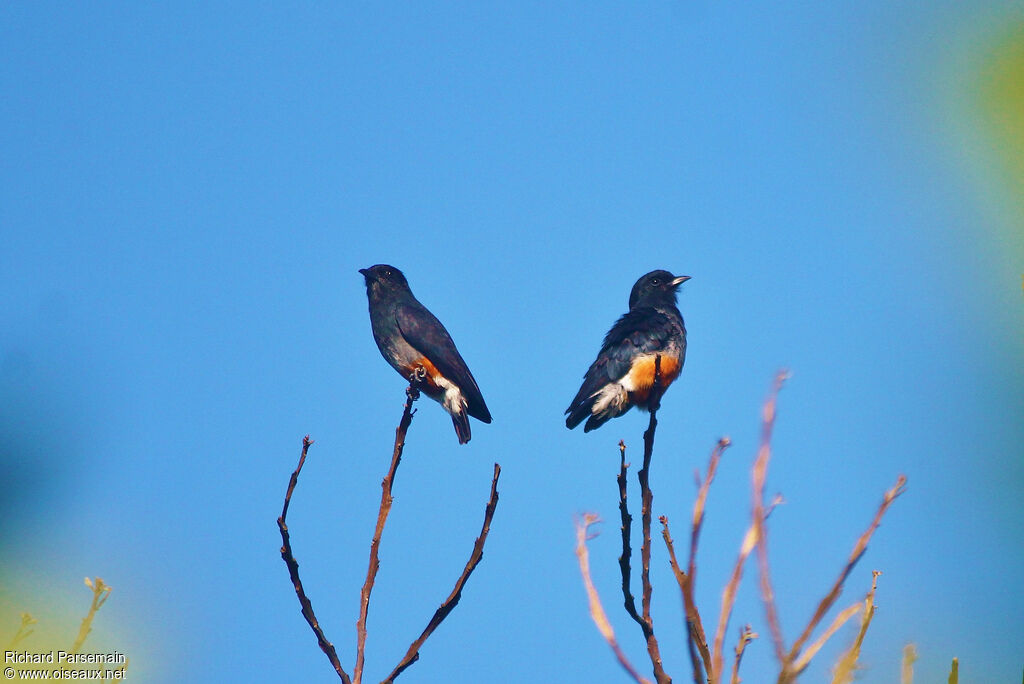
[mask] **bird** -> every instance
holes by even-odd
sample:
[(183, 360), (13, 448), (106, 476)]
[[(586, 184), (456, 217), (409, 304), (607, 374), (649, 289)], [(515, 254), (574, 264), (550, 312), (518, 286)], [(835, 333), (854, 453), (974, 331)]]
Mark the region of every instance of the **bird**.
[(678, 377), (684, 364), (686, 348), (686, 332), (683, 319), (677, 307), (677, 290), (690, 276), (675, 276), (667, 270), (654, 270), (640, 277), (632, 288), (629, 299), (629, 310), (617, 320), (605, 337), (600, 351), (584, 376), (580, 389), (565, 412), (567, 428), (574, 429), (586, 418), (584, 433), (596, 429), (612, 418), (622, 415), (634, 406), (647, 410), (655, 374), (655, 358), (660, 356), (660, 386), (662, 393)]
[(358, 270), (365, 278), (373, 337), (384, 359), (417, 389), (436, 401), (450, 414), (459, 443), (466, 444), (471, 438), (469, 415), (485, 423), (492, 423), (492, 418), (477, 383), (446, 329), (436, 317), (415, 298), (404, 274), (397, 268), (384, 263)]

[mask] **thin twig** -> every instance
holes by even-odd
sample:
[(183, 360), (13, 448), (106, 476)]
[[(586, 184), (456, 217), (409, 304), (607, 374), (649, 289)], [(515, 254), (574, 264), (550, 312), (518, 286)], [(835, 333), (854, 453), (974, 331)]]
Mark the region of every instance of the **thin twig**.
[[(712, 666), (699, 616), (695, 605), (693, 605), (693, 620), (690, 616), (690, 606), (692, 602), (692, 594), (689, 590), (690, 584), (690, 578), (679, 566), (669, 528), (667, 516), (660, 516), (659, 521), (663, 525), (662, 533), (669, 555), (670, 565), (679, 585), (687, 615), (688, 649), (695, 684), (704, 684), (711, 680)], [(698, 648), (703, 663), (698, 658)]]
[(99, 609), (106, 601), (112, 589), (110, 586), (105, 584), (101, 578), (97, 577), (94, 580), (86, 577), (85, 584), (93, 591), (93, 596), (89, 610), (86, 616), (82, 621), (79, 632), (75, 641), (69, 653), (78, 653), (88, 635), (91, 631), (91, 625), (96, 614)]
[(758, 637), (758, 634), (752, 631), (750, 624), (743, 626), (740, 632), (740, 637), (734, 651), (735, 655), (733, 667), (732, 671), (731, 684), (741, 684), (741, 680), (739, 676), (739, 668), (746, 646), (754, 639)]
[(31, 616), (28, 612), (22, 612), (20, 626), (5, 650), (13, 651), (18, 644), (29, 636), (35, 632), (31, 626), (39, 622)]
[(951, 671), (948, 680), (948, 684), (958, 684), (958, 659), (953, 657), (951, 665)]
[(361, 684), (365, 655), (365, 644), (367, 636), (366, 626), (370, 597), (379, 567), (379, 549), (382, 533), (393, 502), (392, 491), (394, 481), (404, 448), (406, 433), (414, 416), (413, 404), (419, 397), (415, 373), (406, 391), (407, 399), (404, 405), (403, 415), (397, 428), (391, 464), (387, 474), (382, 482), (382, 497), (373, 539), (371, 543), (367, 575), (360, 593), (360, 611), (357, 623), (357, 648), (353, 679), (354, 684)]
[[(742, 575), (742, 568), (757, 542), (757, 523), (752, 523), (745, 536), (730, 578), (723, 593), (719, 618), (713, 645), (713, 663), (712, 672), (720, 674), (724, 666), (724, 658), (723, 651), (725, 634)], [(716, 677), (713, 681), (718, 681)]]
[(627, 471), (628, 465), (625, 460), (626, 446), (621, 439), (619, 443), (620, 457), (620, 467), (617, 482), (619, 493), (619, 507), (621, 523), (622, 552), (619, 558), (620, 573), (622, 580), (621, 584), (625, 610), (641, 627), (646, 641), (647, 638), (647, 626), (637, 611), (634, 597), (631, 591), (631, 529), (632, 517), (628, 511), (627, 500)]
[(622, 667), (627, 671), (638, 684), (651, 684), (651, 682), (640, 675), (619, 646), (612, 627), (602, 606), (599, 596), (591, 578), (589, 566), (589, 555), (586, 545), (589, 527), (600, 519), (594, 514), (588, 513), (583, 516), (583, 521), (576, 520), (576, 536), (577, 540), (576, 551), (583, 580), (589, 603), (590, 613), (593, 620), (599, 631), (611, 648)]
[(809, 646), (800, 656), (791, 667), (794, 676), (798, 675), (804, 671), (809, 664), (811, 660), (817, 653), (839, 628), (855, 615), (861, 611), (863, 605), (859, 602), (843, 610), (833, 621), (823, 634)]
[(710, 457), (707, 473), (700, 486), (694, 508), (691, 536), (691, 542), (687, 574), (690, 579), (691, 587), (695, 584), (696, 570), (696, 555), (700, 533), (704, 517), (705, 506), (710, 486), (715, 475), (721, 458), (727, 448), (732, 445), (729, 437), (722, 437), (714, 448)]
[(767, 540), (763, 504), (764, 488), (771, 451), (771, 439), (776, 413), (777, 395), (788, 375), (786, 371), (780, 371), (776, 377), (771, 391), (763, 409), (762, 432), (760, 445), (753, 471), (753, 507), (752, 516), (758, 554), (762, 597), (777, 657), (784, 669), (787, 662), (785, 646), (774, 595), (767, 552)]
[(653, 623), (650, 610), (652, 593), (652, 586), (649, 575), (650, 566), (651, 540), (650, 534), (653, 496), (649, 482), (649, 473), (657, 424), (656, 416), (663, 390), (661, 372), (661, 354), (655, 356), (653, 383), (648, 398), (648, 407), (650, 414), (649, 425), (643, 436), (644, 446), (643, 466), (638, 474), (641, 491), (642, 509), (641, 513), (643, 540), (641, 551), (641, 562), (643, 630), (655, 677), (659, 684), (670, 684), (671, 678), (664, 670), (657, 640), (654, 634)]
[(877, 586), (877, 579), (881, 572), (873, 570), (871, 588), (864, 599), (864, 609), (858, 634), (850, 648), (841, 656), (834, 669), (832, 684), (851, 684), (854, 679), (861, 647), (868, 628), (875, 612), (874, 598)]
[[(756, 522), (752, 522), (745, 535), (729, 581), (723, 591), (720, 614), (713, 644), (713, 655), (712, 659), (716, 682), (720, 681), (721, 675), (724, 671), (724, 639), (742, 576), (743, 567), (757, 543), (757, 531), (759, 526)], [(777, 495), (764, 514), (765, 519), (783, 499)]]
[(905, 489), (906, 479), (905, 475), (900, 475), (895, 485), (887, 491), (870, 525), (857, 541), (843, 569), (827, 595), (823, 598), (812, 617), (798, 639), (794, 643), (788, 655), (788, 661), (794, 661), (803, 645), (821, 620), (838, 598), (841, 592), (845, 580), (865, 552), (870, 539), (880, 523), (882, 518), (891, 504)]
[(484, 519), (480, 535), (476, 539), (470, 558), (450, 594), (436, 611), (421, 635), (412, 643), (401, 661), (381, 684), (390, 684), (400, 674), (419, 659), (419, 650), (427, 639), (452, 611), (459, 602), (463, 589), (469, 577), (482, 559), (484, 547), (490, 528), (491, 522), (499, 499), (497, 486), (501, 469), (499, 464), (495, 463), (489, 499), (485, 509)]
[(298, 564), (293, 555), (288, 528), (286, 524), (286, 518), (292, 494), (296, 485), (299, 474), (304, 464), (309, 447), (313, 442), (307, 434), (303, 439), (302, 451), (296, 468), (292, 473), (283, 506), (282, 513), (277, 522), (282, 539), (281, 555), (287, 566), (297, 596), (300, 603), (302, 614), (316, 636), (320, 647), (326, 655), (337, 673), (344, 684), (350, 684), (350, 678), (341, 665), (333, 644), (327, 639), (319, 625), (311, 603), (304, 591), (298, 570)]
[(722, 665), (715, 665), (708, 647), (704, 628), (695, 602), (696, 556), (708, 493), (724, 451), (732, 444), (728, 437), (722, 437), (710, 455), (707, 473), (700, 485), (694, 507), (691, 529), (691, 540), (686, 581), (682, 588), (688, 626), (689, 639), (696, 642), (696, 648), (700, 652), (709, 681), (719, 681), (722, 674)]

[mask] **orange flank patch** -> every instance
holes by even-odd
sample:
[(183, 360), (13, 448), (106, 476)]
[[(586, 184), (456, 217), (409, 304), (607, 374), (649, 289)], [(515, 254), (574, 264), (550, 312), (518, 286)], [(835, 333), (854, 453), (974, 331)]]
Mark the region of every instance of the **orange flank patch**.
[(405, 368), (406, 375), (410, 376), (418, 366), (422, 366), (426, 370), (426, 375), (422, 389), (427, 395), (432, 397), (443, 393), (444, 389), (438, 384), (438, 379), (443, 377), (440, 371), (425, 357), (421, 357), (412, 364)]
[[(641, 405), (646, 403), (654, 382), (655, 368), (655, 355), (641, 357), (636, 360), (631, 367), (629, 373), (620, 382), (630, 393), (633, 402)], [(679, 376), (681, 369), (681, 363), (677, 357), (662, 355), (660, 363), (661, 385), (664, 390)]]

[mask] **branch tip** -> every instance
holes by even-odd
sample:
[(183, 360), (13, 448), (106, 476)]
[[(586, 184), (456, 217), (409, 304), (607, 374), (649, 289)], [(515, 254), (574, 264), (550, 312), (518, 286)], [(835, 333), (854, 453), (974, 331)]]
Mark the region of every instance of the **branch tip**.
[(488, 502), (485, 509), (484, 519), (480, 534), (475, 541), (472, 553), (449, 596), (442, 602), (421, 634), (409, 647), (403, 658), (382, 684), (389, 684), (411, 665), (419, 660), (419, 650), (432, 633), (447, 617), (460, 601), (463, 589), (470, 576), (482, 559), (484, 547), (499, 497), (497, 486), (501, 470), (500, 464), (495, 463)]
[(366, 624), (371, 594), (380, 565), (379, 550), (382, 534), (393, 503), (392, 489), (404, 448), (406, 435), (414, 414), (413, 404), (419, 397), (418, 385), (420, 376), (426, 371), (419, 365), (410, 376), (410, 383), (406, 390), (407, 400), (404, 405), (402, 416), (395, 432), (395, 439), (391, 463), (389, 469), (382, 482), (381, 502), (374, 534), (370, 547), (370, 554), (366, 578), (360, 592), (360, 610), (357, 622), (357, 638), (356, 661), (353, 673), (353, 684), (361, 684), (365, 660), (365, 644), (367, 636)]
[(621, 666), (627, 671), (637, 684), (651, 684), (648, 680), (640, 675), (621, 649), (615, 637), (614, 631), (601, 604), (599, 596), (591, 578), (589, 566), (589, 553), (585, 544), (589, 538), (588, 528), (598, 517), (593, 513), (584, 513), (581, 519), (578, 515), (576, 521), (576, 553), (584, 586), (588, 599), (590, 614), (599, 632), (609, 645)]
[(329, 660), (343, 684), (351, 684), (351, 680), (341, 665), (334, 646), (326, 637), (318, 622), (311, 603), (304, 590), (298, 571), (299, 565), (292, 552), (289, 530), (286, 524), (286, 518), (291, 498), (308, 451), (313, 442), (307, 434), (303, 439), (301, 454), (297, 465), (290, 478), (281, 514), (277, 521), (282, 540), (281, 555), (289, 571), (289, 575), (301, 607), (301, 612), (317, 639), (318, 644)]

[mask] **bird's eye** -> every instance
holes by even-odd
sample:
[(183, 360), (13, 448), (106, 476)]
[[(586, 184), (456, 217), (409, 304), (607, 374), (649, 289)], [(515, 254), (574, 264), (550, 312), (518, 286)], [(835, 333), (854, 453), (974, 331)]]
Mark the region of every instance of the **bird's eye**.
[(385, 275), (389, 277), (393, 275), (391, 270), (385, 270)]
[(660, 282), (661, 281), (657, 278), (653, 278), (651, 282), (652, 285), (658, 285)]

